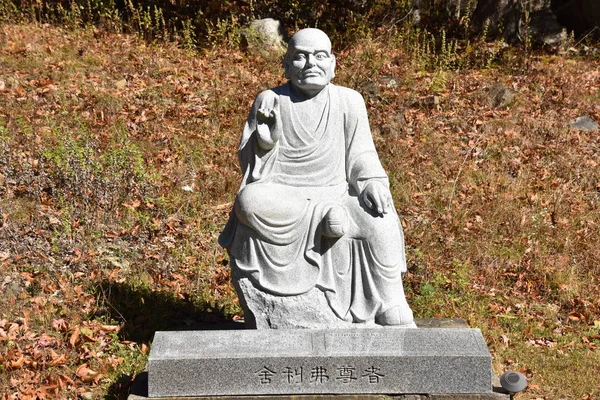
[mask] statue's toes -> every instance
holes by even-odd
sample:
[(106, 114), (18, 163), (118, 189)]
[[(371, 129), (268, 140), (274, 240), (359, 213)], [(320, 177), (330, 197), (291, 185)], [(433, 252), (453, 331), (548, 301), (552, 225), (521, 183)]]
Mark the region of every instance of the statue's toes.
[(349, 218), (345, 209), (341, 206), (334, 206), (327, 212), (323, 220), (324, 236), (332, 238), (337, 238), (341, 237), (348, 232), (350, 224)]

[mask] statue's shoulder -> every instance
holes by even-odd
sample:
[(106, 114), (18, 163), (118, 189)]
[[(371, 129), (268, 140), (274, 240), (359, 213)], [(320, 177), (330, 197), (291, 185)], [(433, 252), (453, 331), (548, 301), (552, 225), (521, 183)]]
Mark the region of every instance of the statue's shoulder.
[(332, 83), (330, 83), (331, 88), (340, 92), (340, 94), (348, 96), (355, 96), (362, 97), (360, 93), (353, 89), (348, 87), (336, 85)]
[(364, 100), (362, 95), (357, 91), (353, 89), (347, 87), (331, 84), (331, 90), (335, 91), (339, 94), (339, 98), (344, 102), (350, 105), (359, 105), (364, 104)]
[(269, 98), (270, 97), (277, 97), (283, 95), (289, 95), (289, 88), (287, 84), (285, 84), (280, 86), (265, 90), (259, 93), (256, 97), (255, 101), (261, 101)]

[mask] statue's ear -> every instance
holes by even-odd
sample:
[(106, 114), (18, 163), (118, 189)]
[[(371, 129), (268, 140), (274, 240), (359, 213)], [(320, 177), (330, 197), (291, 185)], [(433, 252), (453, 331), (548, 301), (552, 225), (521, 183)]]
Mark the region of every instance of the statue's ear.
[(290, 79), (289, 70), (289, 60), (287, 55), (285, 55), (283, 59), (284, 75), (285, 78), (289, 80)]
[(336, 58), (334, 54), (331, 54), (332, 62), (330, 68), (331, 78), (332, 80), (335, 76)]

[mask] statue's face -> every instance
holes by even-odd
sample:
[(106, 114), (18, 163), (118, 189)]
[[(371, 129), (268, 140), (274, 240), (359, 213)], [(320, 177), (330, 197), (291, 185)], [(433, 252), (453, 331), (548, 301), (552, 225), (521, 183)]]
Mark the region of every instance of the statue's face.
[(290, 41), (287, 54), (284, 63), (286, 75), (292, 85), (301, 91), (307, 94), (316, 94), (328, 84), (334, 76), (335, 64), (335, 57), (331, 52), (331, 44), (328, 38), (322, 31), (315, 29), (306, 29), (298, 32)]

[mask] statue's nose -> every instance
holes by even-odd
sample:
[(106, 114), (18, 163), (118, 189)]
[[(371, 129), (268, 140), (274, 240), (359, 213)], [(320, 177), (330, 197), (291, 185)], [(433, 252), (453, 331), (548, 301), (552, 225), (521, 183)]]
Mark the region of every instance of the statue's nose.
[(308, 54), (307, 60), (306, 63), (307, 67), (311, 67), (315, 65), (316, 65), (316, 59), (314, 55), (312, 54)]

